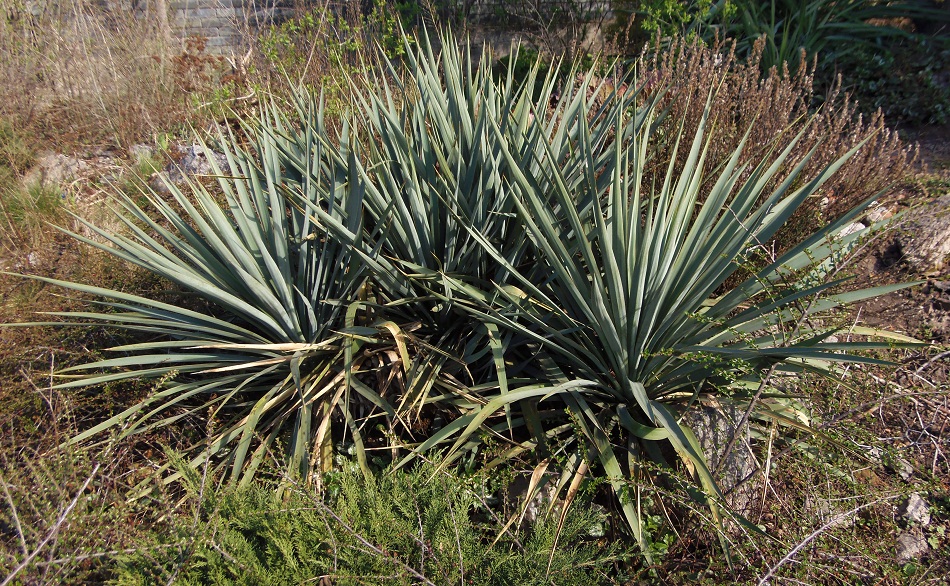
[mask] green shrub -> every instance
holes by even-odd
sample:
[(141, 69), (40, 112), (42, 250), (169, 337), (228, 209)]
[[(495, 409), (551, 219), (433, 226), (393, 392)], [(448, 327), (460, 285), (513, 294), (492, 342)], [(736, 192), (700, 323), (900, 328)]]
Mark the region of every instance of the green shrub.
[(837, 70), (841, 73), (843, 86), (866, 113), (880, 108), (889, 121), (913, 125), (930, 124), (945, 124), (950, 118), (950, 85), (947, 81), (950, 74), (950, 48), (925, 38), (908, 39), (883, 50), (860, 46), (852, 53), (839, 59), (836, 64)]
[(774, 0), (768, 3), (745, 0), (692, 0), (684, 2), (669, 0), (636, 0), (620, 3), (628, 9), (620, 14), (634, 14), (640, 17), (642, 23), (632, 22), (647, 36), (674, 37), (685, 32), (698, 36), (708, 42), (714, 39), (735, 39), (740, 57), (751, 56), (755, 41), (764, 40), (764, 47), (761, 56), (763, 71), (786, 64), (795, 70), (803, 52), (807, 63), (817, 57), (823, 66), (860, 47), (879, 46), (883, 40), (914, 38), (900, 24), (902, 19), (946, 20), (946, 15), (926, 0), (864, 0), (845, 2), (834, 0)]
[(780, 75), (786, 67), (793, 74), (806, 70), (815, 80), (819, 98), (836, 92), (836, 78), (841, 74), (845, 87), (857, 100), (863, 113), (871, 116), (880, 106), (890, 120), (916, 123), (941, 122), (947, 102), (946, 89), (948, 37), (944, 34), (925, 34), (916, 32), (914, 22), (947, 23), (950, 13), (928, 0), (862, 1), (842, 2), (835, 0), (778, 0), (767, 2), (740, 0), (693, 0), (685, 2), (666, 0), (619, 1), (618, 21), (612, 26), (634, 52), (644, 43), (657, 38), (672, 39), (681, 36), (713, 45), (724, 40), (735, 43), (735, 52), (740, 61), (754, 62), (766, 76), (774, 68)]
[(119, 558), (117, 584), (127, 586), (159, 583), (264, 585), (318, 583), (325, 580), (333, 584), (448, 584), (589, 585), (613, 583), (608, 577), (614, 563), (624, 558), (622, 548), (590, 537), (590, 529), (605, 520), (581, 502), (570, 508), (562, 525), (557, 514), (542, 517), (533, 527), (503, 529), (503, 520), (493, 516), (476, 493), (474, 482), (429, 466), (366, 477), (353, 467), (345, 467), (328, 481), (325, 497), (296, 487), (281, 497), (271, 488), (252, 486), (243, 489), (203, 490), (196, 475), (192, 481), (187, 506), (193, 513), (177, 516), (173, 531), (155, 534), (139, 547), (140, 552)]
[[(153, 194), (119, 195), (127, 234), (115, 234), (84, 222), (101, 240), (75, 237), (200, 295), (220, 309), (205, 314), (192, 308), (91, 286), (42, 280), (111, 299), (98, 305), (105, 311), (77, 314), (76, 325), (97, 321), (151, 336), (141, 343), (110, 349), (121, 356), (63, 370), (65, 388), (145, 377), (160, 379), (160, 393), (79, 436), (78, 440), (122, 423), (125, 436), (144, 432), (198, 412), (221, 417), (224, 424), (208, 441), (207, 455), (223, 455), (232, 466), (234, 479), (251, 476), (272, 444), (286, 441), (290, 475), (307, 478), (312, 469), (329, 465), (313, 447), (330, 443), (329, 420), (335, 409), (350, 403), (351, 373), (363, 361), (355, 362), (352, 353), (361, 343), (351, 335), (338, 332), (355, 325), (355, 303), (365, 273), (346, 246), (320, 235), (321, 227), (286, 202), (285, 183), (278, 166), (258, 167), (250, 154), (233, 144), (226, 152), (233, 175), (222, 175), (218, 181), (225, 207), (221, 210), (217, 196), (201, 183), (190, 184), (193, 200), (172, 184), (168, 186), (174, 206)], [(323, 186), (335, 185), (331, 197), (331, 216), (351, 227), (359, 225), (344, 178), (330, 171)], [(386, 405), (373, 389), (358, 387), (370, 404)], [(266, 162), (275, 156), (272, 145), (262, 141), (258, 156)], [(152, 415), (185, 407), (157, 423), (147, 423)], [(145, 200), (155, 217), (140, 209), (137, 200)], [(351, 431), (359, 441), (359, 432), (350, 418)]]
[(417, 5), (396, 3), (385, 0), (373, 0), (369, 6), (373, 9), (366, 15), (362, 3), (350, 1), (343, 2), (328, 10), (325, 6), (307, 9), (299, 9), (289, 18), (273, 26), (265, 28), (253, 41), (259, 49), (256, 60), (251, 63), (248, 76), (251, 83), (278, 93), (291, 94), (298, 85), (323, 94), (330, 113), (339, 114), (348, 107), (347, 93), (349, 89), (346, 78), (372, 66), (378, 66), (377, 51), (395, 59), (404, 52), (403, 37), (400, 32), (402, 26), (411, 31), (419, 9)]
[(754, 42), (761, 37), (766, 41), (761, 64), (764, 71), (787, 63), (791, 69), (797, 67), (802, 52), (807, 60), (817, 58), (824, 70), (838, 58), (860, 47), (873, 47), (888, 39), (899, 39), (912, 36), (897, 26), (895, 20), (909, 18), (939, 18), (944, 16), (929, 7), (929, 2), (917, 0), (880, 1), (864, 0), (849, 2), (841, 2), (834, 0), (779, 0), (769, 3), (726, 0), (717, 4), (730, 4), (735, 8), (731, 13), (723, 10), (713, 13), (705, 26), (716, 27), (721, 36), (738, 40), (740, 54), (751, 55)]

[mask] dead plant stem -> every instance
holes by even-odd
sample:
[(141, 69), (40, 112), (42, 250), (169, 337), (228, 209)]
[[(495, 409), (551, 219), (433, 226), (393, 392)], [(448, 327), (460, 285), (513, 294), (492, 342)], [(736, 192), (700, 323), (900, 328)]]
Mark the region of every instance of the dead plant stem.
[(892, 500), (901, 495), (891, 495), (862, 505), (834, 517), (826, 523), (810, 534), (789, 551), (781, 560), (769, 569), (767, 573), (758, 581), (757, 586), (765, 586), (776, 571), (794, 558), (805, 546), (830, 528), (840, 523), (844, 520), (856, 514), (862, 510), (885, 501)]
[(49, 542), (54, 539), (60, 529), (97, 473), (101, 465), (97, 462), (92, 471), (69, 504), (59, 516), (47, 534), (16, 568), (14, 568), (0, 584), (0, 586), (6, 586), (11, 583), (16, 576), (25, 568), (29, 565), (32, 561)]

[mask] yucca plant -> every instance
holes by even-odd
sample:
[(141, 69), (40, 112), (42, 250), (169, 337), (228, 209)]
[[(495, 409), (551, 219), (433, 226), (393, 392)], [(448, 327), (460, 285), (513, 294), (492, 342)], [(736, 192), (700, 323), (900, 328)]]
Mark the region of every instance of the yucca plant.
[[(507, 387), (507, 376), (520, 376), (521, 364), (506, 365), (501, 347), (513, 343), (510, 334), (455, 308), (446, 277), (481, 283), (506, 282), (511, 267), (534, 264), (534, 251), (524, 235), (506, 178), (512, 172), (503, 150), (507, 148), (523, 154), (528, 166), (517, 172), (544, 173), (538, 162), (548, 152), (566, 167), (566, 175), (579, 182), (585, 162), (577, 157), (572, 146), (583, 127), (601, 145), (613, 139), (614, 129), (607, 109), (589, 111), (586, 94), (615, 94), (612, 109), (635, 109), (636, 91), (621, 95), (592, 71), (553, 67), (541, 78), (539, 60), (524, 79), (515, 79), (514, 58), (500, 80), (493, 79), (489, 53), (473, 58), (471, 46), (456, 51), (457, 43), (449, 33), (438, 42), (444, 49), (437, 53), (429, 41), (407, 43), (403, 66), (388, 62), (389, 68), (352, 79), (355, 108), (346, 122), (355, 157), (335, 156), (335, 165), (349, 169), (361, 180), (362, 233), (354, 233), (337, 218), (327, 217), (317, 197), (303, 197), (300, 203), (341, 240), (353, 246), (372, 269), (378, 309), (411, 332), (417, 347), (437, 350), (415, 352), (401, 406), (446, 405), (463, 393), (458, 378), (480, 391)], [(310, 173), (306, 153), (313, 133), (304, 124), (281, 140), (282, 164), (304, 176)], [(315, 98), (300, 94), (297, 109), (306, 110)], [(478, 238), (489, 238), (495, 246), (493, 255), (482, 246)], [(495, 126), (507, 142), (499, 141)], [(471, 406), (470, 396), (461, 402)]]
[[(363, 460), (361, 436), (349, 406), (358, 401), (392, 415), (388, 403), (365, 385), (353, 386), (352, 374), (365, 359), (354, 352), (362, 342), (345, 330), (356, 325), (360, 289), (368, 275), (349, 247), (332, 238), (286, 198), (288, 190), (320, 199), (314, 203), (358, 233), (360, 199), (353, 194), (359, 185), (325, 162), (323, 139), (310, 142), (314, 173), (303, 181), (321, 180), (322, 190), (301, 190), (299, 177), (284, 172), (270, 134), (259, 134), (251, 150), (242, 150), (236, 137), (221, 133), (218, 140), (228, 159), (229, 173), (216, 169), (216, 191), (195, 180), (184, 191), (169, 183), (167, 200), (144, 185), (136, 196), (117, 194), (115, 212), (125, 230), (114, 233), (80, 220), (96, 237), (72, 236), (176, 284), (185, 294), (181, 303), (172, 303), (83, 284), (41, 279), (52, 284), (97, 297), (91, 303), (97, 311), (59, 313), (60, 325), (109, 326), (129, 330), (137, 336), (135, 343), (107, 349), (117, 357), (63, 369), (59, 388), (83, 387), (134, 379), (156, 380), (156, 389), (148, 398), (77, 436), (79, 442), (116, 426), (124, 437), (175, 424), (190, 415), (209, 416), (216, 422), (208, 438), (187, 449), (195, 466), (212, 457), (218, 466), (230, 465), (232, 480), (249, 481), (269, 451), (286, 453), (286, 466), (293, 478), (309, 478), (310, 472), (320, 472), (331, 462), (330, 420), (335, 412), (340, 412)], [(311, 130), (324, 133), (321, 111), (306, 111)], [(202, 303), (189, 304), (189, 295)]]
[[(787, 428), (805, 429), (782, 381), (809, 371), (834, 377), (836, 363), (881, 363), (858, 352), (889, 347), (893, 342), (831, 342), (836, 329), (818, 317), (847, 303), (896, 290), (901, 284), (823, 297), (842, 280), (815, 280), (817, 262), (825, 272), (861, 234), (838, 237), (841, 228), (860, 214), (870, 200), (776, 258), (756, 259), (761, 269), (733, 288), (724, 288), (739, 267), (748, 264), (792, 214), (848, 157), (830, 164), (817, 177), (800, 177), (806, 158), (779, 183), (773, 181), (798, 139), (793, 137), (747, 175), (739, 161), (743, 144), (708, 182), (704, 158), (711, 138), (704, 121), (688, 144), (675, 136), (674, 160), (681, 146), (686, 152), (681, 167), (671, 160), (662, 185), (645, 184), (644, 167), (660, 137), (652, 123), (657, 111), (648, 103), (640, 113), (644, 121), (630, 124), (622, 109), (614, 110), (614, 136), (633, 130), (632, 139), (598, 143), (585, 128), (571, 145), (583, 164), (582, 181), (570, 176), (554, 153), (512, 149), (505, 129), (495, 125), (495, 133), (512, 173), (505, 178), (538, 262), (526, 268), (510, 265), (494, 243), (472, 227), (471, 233), (511, 273), (508, 281), (486, 289), (446, 274), (454, 303), (515, 338), (533, 342), (505, 349), (508, 362), (532, 361), (539, 378), (518, 388), (490, 396), (419, 448), (449, 445), (448, 462), (474, 444), (496, 415), (516, 402), (533, 404), (533, 414), (524, 411), (516, 421), (525, 428), (499, 460), (534, 449), (569, 458), (560, 486), (574, 485), (596, 465), (616, 491), (632, 531), (647, 555), (650, 547), (637, 497), (642, 477), (638, 463), (648, 458), (667, 466), (674, 452), (692, 473), (714, 515), (718, 515), (719, 487), (694, 434), (684, 422), (686, 413), (703, 405), (733, 404), (745, 413), (742, 423), (774, 422)], [(860, 328), (855, 333), (889, 335)], [(536, 167), (541, 173), (519, 172)]]
[[(50, 282), (103, 298), (100, 311), (60, 315), (69, 323), (114, 325), (142, 333), (142, 342), (112, 349), (122, 356), (62, 371), (64, 388), (137, 378), (158, 379), (154, 396), (82, 434), (79, 441), (116, 425), (127, 435), (174, 424), (190, 414), (210, 412), (216, 421), (208, 440), (192, 446), (192, 466), (209, 460), (231, 468), (231, 478), (248, 482), (270, 449), (286, 443), (285, 460), (292, 477), (317, 475), (331, 461), (331, 429), (345, 432), (365, 465), (364, 431), (386, 421), (391, 450), (411, 450), (401, 464), (428, 450), (444, 448), (444, 464), (478, 450), (487, 436), (502, 445), (488, 467), (531, 452), (543, 457), (537, 476), (553, 459), (565, 462), (558, 485), (571, 499), (587, 474), (601, 473), (614, 488), (633, 533), (648, 556), (651, 548), (636, 497), (646, 459), (671, 466), (674, 453), (683, 461), (716, 516), (720, 491), (684, 415), (699, 405), (734, 404), (747, 420), (804, 429), (780, 379), (811, 372), (835, 377), (835, 363), (877, 361), (854, 353), (888, 346), (883, 342), (831, 343), (835, 329), (821, 318), (844, 303), (891, 291), (897, 285), (826, 297), (841, 281), (823, 278), (861, 234), (837, 235), (863, 208), (857, 208), (776, 258), (756, 256), (789, 218), (846, 159), (839, 159), (814, 177), (802, 177), (808, 157), (775, 180), (799, 138), (780, 136), (770, 155), (749, 170), (739, 162), (743, 145), (712, 171), (704, 158), (715, 135), (703, 122), (691, 138), (658, 124), (660, 92), (639, 93), (634, 77), (607, 83), (591, 68), (543, 78), (492, 80), (485, 55), (479, 66), (446, 35), (437, 54), (428, 43), (407, 43), (407, 71), (394, 64), (367, 84), (353, 79), (354, 109), (334, 136), (325, 127), (319, 100), (301, 95), (292, 116), (268, 105), (260, 122), (247, 125), (253, 149), (246, 152), (230, 134), (218, 137), (231, 169), (217, 178), (221, 198), (196, 182), (187, 194), (172, 187), (170, 203), (144, 192), (154, 217), (129, 198), (119, 198), (126, 231), (119, 235), (88, 225), (103, 241), (85, 241), (168, 279), (207, 302), (208, 311), (79, 284)], [(429, 406), (455, 417), (436, 430), (410, 423), (400, 435), (392, 427)], [(644, 181), (647, 163), (668, 168), (660, 184)], [(671, 161), (654, 161), (657, 144), (671, 142)], [(739, 266), (756, 267), (752, 277), (730, 287)], [(363, 351), (390, 336), (381, 352)], [(855, 327), (855, 335), (881, 334)]]
[[(364, 233), (353, 234), (312, 203), (307, 208), (339, 238), (361, 249), (392, 309), (407, 308), (439, 333), (426, 339), (467, 367), (492, 350), (494, 370), (467, 387), (436, 383), (437, 369), (420, 370), (419, 387), (439, 393), (409, 393), (416, 404), (452, 405), (458, 417), (414, 446), (414, 453), (448, 446), (447, 463), (492, 437), (509, 445), (489, 466), (532, 450), (569, 459), (559, 487), (575, 484), (594, 465), (608, 476), (622, 502), (626, 518), (646, 553), (650, 543), (631, 492), (641, 458), (668, 462), (668, 447), (690, 467), (715, 513), (720, 493), (704, 454), (682, 417), (700, 405), (733, 404), (746, 411), (745, 419), (806, 429), (781, 380), (808, 371), (834, 376), (834, 363), (876, 361), (853, 353), (887, 346), (892, 342), (831, 343), (834, 327), (814, 326), (816, 316), (846, 303), (893, 290), (886, 287), (820, 299), (841, 281), (815, 281), (814, 263), (828, 269), (862, 234), (837, 235), (870, 201), (773, 259), (755, 258), (792, 214), (854, 153), (849, 153), (812, 177), (801, 177), (809, 158), (782, 169), (800, 137), (781, 136), (768, 157), (750, 170), (740, 162), (744, 143), (708, 178), (704, 157), (714, 136), (703, 122), (687, 144), (658, 125), (660, 90), (648, 101), (637, 91), (612, 91), (589, 70), (558, 77), (556, 66), (540, 84), (533, 74), (520, 85), (509, 76), (493, 84), (485, 69), (459, 57), (453, 38), (445, 37), (438, 55), (425, 42), (407, 50), (409, 73), (375, 77), (369, 86), (354, 84), (360, 101), (352, 125), (359, 155), (348, 160), (363, 181)], [(645, 168), (661, 143), (675, 143), (663, 185), (647, 185)], [(731, 289), (723, 289), (740, 267), (756, 267), (753, 276)]]

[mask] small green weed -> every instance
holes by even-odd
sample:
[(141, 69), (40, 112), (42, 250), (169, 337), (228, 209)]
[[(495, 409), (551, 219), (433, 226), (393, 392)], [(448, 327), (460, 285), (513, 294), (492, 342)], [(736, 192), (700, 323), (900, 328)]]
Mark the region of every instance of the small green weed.
[(17, 243), (28, 242), (35, 243), (38, 232), (44, 230), (46, 222), (53, 222), (62, 217), (64, 196), (57, 188), (38, 181), (25, 185), (21, 182), (23, 175), (34, 162), (38, 140), (30, 137), (27, 133), (19, 129), (6, 118), (0, 118), (0, 225), (3, 231), (3, 243), (8, 248), (17, 248)]
[(32, 164), (35, 154), (34, 149), (27, 136), (17, 130), (11, 122), (4, 118), (0, 118), (0, 176), (3, 180), (2, 184), (6, 184), (9, 177), (22, 173)]
[(8, 216), (17, 226), (25, 228), (35, 228), (38, 222), (54, 219), (60, 215), (66, 196), (58, 189), (38, 182), (19, 189), (13, 189), (7, 193), (3, 204)]
[(51, 232), (46, 225), (59, 223), (64, 217), (67, 200), (67, 196), (56, 187), (38, 182), (23, 186), (14, 178), (8, 183), (0, 185), (0, 224), (4, 228), (3, 245), (9, 250), (23, 249), (24, 245), (34, 249), (38, 243), (48, 240)]
[(410, 4), (391, 4), (383, 0), (374, 0), (369, 4), (372, 9), (368, 14), (351, 3), (344, 3), (341, 10), (328, 11), (321, 7), (300, 11), (290, 19), (264, 30), (255, 40), (260, 58), (248, 69), (251, 86), (277, 95), (294, 93), (298, 84), (324, 96), (326, 111), (330, 117), (344, 113), (349, 106), (348, 96), (349, 86), (348, 77), (357, 76), (384, 54), (388, 59), (399, 59), (406, 51), (406, 40), (401, 33), (401, 29), (412, 30), (419, 16), (419, 8)]

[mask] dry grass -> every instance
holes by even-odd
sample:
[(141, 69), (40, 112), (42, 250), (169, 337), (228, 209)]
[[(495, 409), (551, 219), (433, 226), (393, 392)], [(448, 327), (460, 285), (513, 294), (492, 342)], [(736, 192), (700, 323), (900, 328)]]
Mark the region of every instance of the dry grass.
[(92, 0), (37, 3), (42, 8), (37, 15), (17, 0), (8, 0), (0, 17), (0, 117), (20, 128), (27, 128), (62, 151), (73, 145), (110, 144), (126, 147), (161, 132), (200, 122), (204, 114), (195, 106), (219, 78), (224, 61), (202, 54), (200, 44), (182, 48), (161, 33), (153, 19), (137, 19), (128, 11), (103, 12)]
[(48, 584), (103, 583), (110, 578), (112, 559), (120, 551), (131, 546), (142, 525), (157, 527), (160, 507), (144, 502), (133, 503), (126, 500), (127, 491), (140, 477), (133, 472), (144, 465), (142, 447), (134, 442), (109, 442), (93, 447), (63, 446), (65, 442), (84, 424), (77, 420), (83, 416), (82, 404), (95, 398), (70, 395), (51, 389), (51, 371), (68, 352), (61, 348), (49, 348), (34, 357), (36, 363), (46, 360), (46, 376), (21, 369), (19, 375), (30, 386), (14, 397), (8, 382), (16, 379), (4, 372), (3, 402), (16, 404), (20, 409), (5, 408), (0, 424), (4, 437), (0, 454), (0, 572), (3, 584)]

